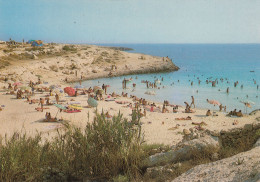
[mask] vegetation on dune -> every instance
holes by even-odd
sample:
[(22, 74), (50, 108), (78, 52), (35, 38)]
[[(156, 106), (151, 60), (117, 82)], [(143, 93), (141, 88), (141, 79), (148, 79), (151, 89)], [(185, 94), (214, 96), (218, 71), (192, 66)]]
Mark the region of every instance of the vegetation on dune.
[(66, 45), (64, 46), (63, 46), (62, 50), (67, 51), (73, 51), (73, 52), (77, 51), (77, 47), (76, 49), (74, 45)]
[[(41, 133), (33, 137), (28, 136), (25, 134), (14, 133), (10, 140), (0, 141), (0, 181), (74, 181), (89, 180), (138, 181), (162, 181), (171, 180), (197, 165), (208, 163), (237, 154), (239, 152), (245, 151), (251, 148), (253, 143), (248, 144), (244, 141), (238, 145), (223, 147), (218, 151), (214, 148), (209, 147), (203, 151), (196, 149), (190, 151), (191, 159), (186, 161), (181, 159), (176, 163), (169, 163), (162, 167), (156, 167), (145, 169), (142, 168), (142, 161), (149, 156), (161, 152), (165, 152), (171, 149), (169, 146), (154, 144), (144, 144), (143, 137), (141, 132), (140, 117), (140, 112), (134, 111), (130, 122), (119, 113), (110, 120), (106, 119), (106, 115), (102, 112), (101, 115), (97, 113), (92, 124), (88, 123), (84, 129), (65, 124), (65, 130), (57, 130), (57, 136), (52, 140), (43, 140)], [(220, 156), (216, 159), (213, 154)], [(238, 161), (239, 164), (244, 161)], [(258, 133), (254, 133), (258, 136), (259, 139)]]
[(6, 68), (5, 67), (10, 65), (10, 62), (6, 61), (7, 60), (0, 59), (0, 69)]
[(106, 119), (104, 114), (97, 114), (92, 124), (87, 124), (83, 132), (80, 128), (67, 125), (65, 132), (59, 132), (56, 138), (51, 141), (42, 141), (41, 133), (34, 137), (30, 137), (23, 133), (23, 135), (16, 133), (4, 144), (0, 146), (0, 181), (58, 181), (81, 180), (82, 178), (91, 179), (111, 179), (119, 175), (128, 176), (134, 176), (140, 174), (139, 165), (141, 159), (145, 156), (141, 146), (142, 141), (140, 137), (140, 128), (136, 127), (130, 123), (119, 114), (110, 120)]

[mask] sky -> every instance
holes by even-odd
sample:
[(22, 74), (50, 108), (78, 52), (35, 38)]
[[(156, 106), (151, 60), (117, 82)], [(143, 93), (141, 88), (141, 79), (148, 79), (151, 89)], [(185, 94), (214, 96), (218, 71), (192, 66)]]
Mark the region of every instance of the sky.
[(9, 38), (18, 41), (33, 39), (39, 39), (48, 42), (71, 43), (260, 43), (260, 0), (0, 0), (0, 40), (9, 40)]

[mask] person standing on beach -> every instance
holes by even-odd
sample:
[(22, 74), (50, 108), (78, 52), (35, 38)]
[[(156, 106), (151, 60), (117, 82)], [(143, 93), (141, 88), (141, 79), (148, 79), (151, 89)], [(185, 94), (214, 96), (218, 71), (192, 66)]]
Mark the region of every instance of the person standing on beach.
[(43, 112), (43, 106), (44, 102), (43, 98), (40, 98), (40, 101), (39, 105), (41, 105), (41, 112)]
[(58, 105), (59, 101), (59, 96), (56, 92), (55, 99), (56, 97), (56, 102)]
[(195, 109), (195, 103), (193, 95), (192, 97), (191, 95), (192, 101), (190, 105), (190, 107), (193, 105)]
[(221, 112), (223, 108), (222, 104), (220, 104), (219, 107), (220, 110), (219, 111)]
[(226, 91), (228, 94), (229, 92), (229, 86)]

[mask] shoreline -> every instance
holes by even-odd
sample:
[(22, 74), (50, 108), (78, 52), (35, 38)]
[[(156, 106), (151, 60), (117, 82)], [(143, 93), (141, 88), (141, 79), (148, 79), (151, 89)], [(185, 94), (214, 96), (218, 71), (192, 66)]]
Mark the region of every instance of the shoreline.
[[(159, 57), (141, 54), (124, 52), (96, 46), (81, 46), (71, 45), (67, 47), (69, 51), (63, 52), (64, 45), (56, 45), (53, 47), (45, 46), (44, 50), (37, 50), (25, 51), (25, 47), (19, 48), (12, 50), (12, 54), (2, 52), (6, 56), (10, 55), (10, 58), (15, 58), (25, 52), (29, 55), (33, 55), (34, 58), (20, 61), (16, 60), (12, 61), (13, 65), (8, 66), (1, 70), (0, 81), (0, 87), (8, 86), (8, 83), (20, 82), (27, 85), (31, 79), (35, 83), (38, 79), (38, 74), (43, 82), (48, 82), (48, 86), (55, 84), (61, 85), (61, 89), (71, 84), (80, 80), (81, 73), (85, 80), (109, 77), (108, 75), (111, 71), (113, 76), (120, 76), (129, 74), (158, 73), (166, 71), (175, 71), (179, 69), (173, 62), (167, 59)], [(160, 107), (154, 112), (150, 112), (148, 107), (142, 106), (142, 112), (147, 108), (147, 116), (141, 119), (143, 129), (146, 143), (158, 143), (170, 145), (174, 145), (181, 141), (183, 137), (182, 130), (193, 128), (197, 125), (191, 124), (204, 122), (207, 124), (206, 129), (219, 132), (224, 129), (229, 129), (241, 127), (256, 122), (255, 118), (260, 116), (259, 112), (254, 116), (246, 116), (239, 118), (226, 117), (226, 113), (217, 111), (218, 117), (205, 117), (206, 109), (195, 108), (196, 113), (183, 113), (185, 107), (180, 107), (177, 113), (173, 113), (172, 107), (168, 107), (169, 113), (161, 113), (162, 102), (154, 102)], [(39, 131), (53, 134), (53, 128), (60, 127), (60, 123), (46, 123), (40, 122), (45, 116), (45, 112), (50, 112), (52, 116), (56, 115), (58, 109), (54, 106), (48, 106), (48, 109), (43, 112), (36, 111), (34, 107), (39, 107), (38, 104), (28, 104), (22, 99), (15, 99), (15, 96), (6, 96), (1, 93), (0, 96), (1, 101), (0, 105), (5, 105), (5, 108), (0, 112), (1, 118), (1, 125), (0, 134), (9, 133), (22, 130), (24, 128), (32, 135)], [(121, 97), (115, 97), (113, 102), (99, 101), (98, 111), (108, 112), (112, 115), (116, 115), (120, 111), (129, 120), (131, 120), (132, 109), (127, 106), (128, 103), (134, 104), (132, 98)], [(72, 114), (68, 113), (62, 113), (61, 117), (65, 120), (69, 120), (71, 124), (81, 127), (83, 127), (89, 122), (93, 122), (95, 108), (83, 108), (82, 112)], [(75, 97), (69, 97), (65, 95), (61, 98), (66, 101), (63, 104), (79, 102), (81, 106), (87, 106), (87, 95)], [(31, 98), (35, 99), (44, 98), (48, 92), (43, 93), (38, 93)], [(189, 115), (193, 120), (176, 120), (176, 118), (187, 118)], [(51, 102), (55, 103), (55, 96), (49, 96)], [(127, 104), (119, 104), (114, 101), (119, 101), (126, 102)], [(116, 65), (117, 69), (111, 69), (111, 65)], [(70, 78), (68, 82), (64, 82), (66, 77)], [(236, 119), (239, 124), (232, 125)], [(8, 77), (8, 81), (4, 82), (4, 77)], [(91, 120), (87, 120), (89, 112)], [(110, 97), (105, 94), (105, 99)], [(52, 57), (47, 57), (49, 53)]]
[(123, 72), (114, 72), (113, 75), (101, 75), (89, 77), (83, 77), (82, 79), (78, 78), (73, 80), (69, 80), (68, 82), (63, 82), (66, 83), (73, 83), (81, 81), (93, 80), (105, 78), (110, 78), (124, 76), (140, 74), (140, 75), (145, 74), (160, 73), (164, 73), (178, 71), (180, 69), (179, 67), (174, 65), (174, 62), (173, 65), (168, 68), (160, 68), (162, 67), (156, 68), (149, 68), (133, 70), (126, 70)]

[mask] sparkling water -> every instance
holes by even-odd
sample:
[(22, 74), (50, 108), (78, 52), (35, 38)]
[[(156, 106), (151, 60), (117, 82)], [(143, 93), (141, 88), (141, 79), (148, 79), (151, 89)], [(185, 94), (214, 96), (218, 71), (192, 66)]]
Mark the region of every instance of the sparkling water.
[[(133, 75), (93, 80), (82, 82), (87, 87), (105, 84), (110, 86), (108, 92), (115, 92), (119, 94), (123, 91), (131, 95), (135, 95), (138, 97), (161, 102), (167, 99), (172, 104), (184, 105), (184, 101), (191, 102), (191, 96), (194, 96), (196, 107), (201, 108), (218, 109), (218, 106), (214, 106), (207, 103), (206, 99), (219, 101), (223, 106), (227, 106), (227, 111), (235, 109), (249, 112), (256, 109), (260, 109), (259, 95), (260, 87), (257, 91), (257, 85), (260, 85), (260, 44), (174, 44), (119, 44), (106, 46), (117, 46), (133, 48), (134, 52), (148, 54), (156, 56), (166, 57), (167, 56), (172, 59), (175, 64), (180, 67), (179, 71), (167, 73), (148, 74), (138, 75)], [(142, 80), (147, 80), (152, 82), (156, 79), (161, 80), (162, 76), (165, 80), (161, 81), (160, 89), (147, 89), (145, 83), (141, 83)], [(132, 78), (132, 82), (129, 82), (125, 90), (122, 89), (122, 80)], [(206, 84), (206, 80), (213, 81), (218, 78), (218, 83), (216, 87), (212, 87), (211, 83)], [(251, 102), (252, 108), (246, 108), (242, 101)], [(149, 95), (143, 94), (147, 91), (154, 91), (157, 95)], [(235, 81), (239, 81), (237, 87), (233, 87)], [(136, 88), (133, 89), (132, 83), (137, 83)], [(229, 94), (225, 93), (228, 86), (229, 88)], [(198, 80), (202, 80), (199, 85)], [(193, 86), (190, 85), (193, 80)], [(223, 82), (219, 79), (223, 78)]]

